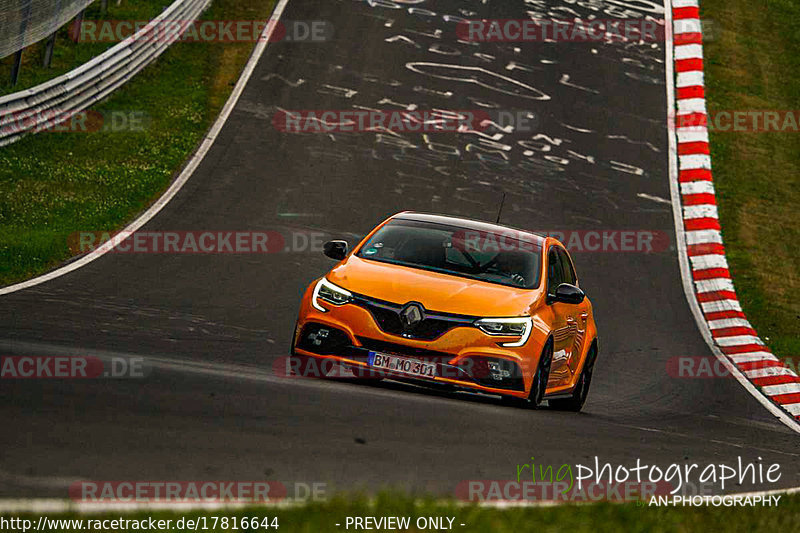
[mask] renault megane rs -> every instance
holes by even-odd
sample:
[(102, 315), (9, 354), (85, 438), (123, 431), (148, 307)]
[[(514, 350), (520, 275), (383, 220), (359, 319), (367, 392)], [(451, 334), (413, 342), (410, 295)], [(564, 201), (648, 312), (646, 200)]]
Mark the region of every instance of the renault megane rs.
[(323, 277), (310, 284), (303, 297), (292, 345), (292, 361), (297, 370), (326, 359), (350, 367), (356, 375), (394, 379), (500, 395), (521, 406), (538, 407), (545, 399), (552, 408), (579, 411), (586, 400), (598, 351), (597, 334), (591, 304), (579, 286), (572, 260), (563, 245), (556, 239), (491, 223), (439, 215), (404, 212), (386, 219), (350, 251), (345, 241), (333, 240), (324, 245), (325, 254), (339, 262)]

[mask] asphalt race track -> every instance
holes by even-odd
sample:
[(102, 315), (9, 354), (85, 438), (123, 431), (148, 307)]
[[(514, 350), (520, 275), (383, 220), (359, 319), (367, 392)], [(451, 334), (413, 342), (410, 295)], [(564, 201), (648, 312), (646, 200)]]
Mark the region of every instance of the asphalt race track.
[[(330, 42), (271, 42), (216, 143), (179, 195), (143, 230), (307, 231), (352, 242), (397, 210), (418, 210), (493, 220), (505, 191), (504, 224), (536, 230), (624, 230), (664, 232), (666, 245), (650, 253), (574, 252), (582, 287), (592, 300), (600, 334), (600, 357), (588, 403), (581, 415), (545, 410), (531, 412), (503, 406), (495, 398), (429, 391), (402, 384), (359, 385), (326, 380), (286, 379), (274, 374), (273, 362), (286, 356), (302, 290), (333, 264), (319, 252), (286, 242), (290, 250), (266, 254), (108, 254), (81, 269), (42, 285), (0, 297), (0, 348), (2, 355), (113, 354), (144, 357), (153, 367), (145, 379), (71, 380), (1, 380), (0, 411), (6, 430), (0, 433), (0, 496), (67, 497), (66, 487), (74, 480), (254, 479), (331, 483), (334, 489), (397, 487), (451, 496), (464, 479), (514, 479), (517, 464), (534, 461), (547, 465), (586, 463), (595, 456), (611, 464), (736, 463), (737, 459), (781, 464), (782, 479), (775, 485), (738, 485), (731, 490), (800, 486), (798, 436), (778, 421), (733, 379), (679, 379), (667, 373), (671, 358), (711, 355), (691, 316), (680, 282), (668, 178), (664, 43), (471, 43), (456, 40), (456, 18), (524, 19), (526, 9), (553, 18), (664, 15), (658, 1), (377, 1), (332, 0), (308, 2), (290, 0), (282, 20), (327, 20), (336, 30)], [(507, 111), (533, 117), (534, 127), (465, 132), (284, 133), (272, 125), (278, 110), (408, 109), (409, 104), (424, 109)]]

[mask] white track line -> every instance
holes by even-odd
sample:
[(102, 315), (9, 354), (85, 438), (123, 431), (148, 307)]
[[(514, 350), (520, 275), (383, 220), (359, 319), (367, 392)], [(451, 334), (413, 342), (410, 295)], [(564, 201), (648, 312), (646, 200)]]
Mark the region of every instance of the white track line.
[[(186, 183), (200, 164), (213, 144), (238, 101), (257, 64), (264, 52), (272, 34), (287, 4), (289, 0), (279, 0), (274, 9), (270, 18), (271, 24), (267, 24), (259, 39), (230, 96), (212, 127), (179, 175), (164, 194), (140, 216), (121, 231), (133, 233), (149, 221), (169, 203)], [(113, 242), (117, 239), (111, 239), (98, 248), (80, 258), (50, 272), (26, 281), (0, 288), (0, 296), (38, 285), (57, 278), (82, 267), (99, 258), (114, 248), (119, 242)]]

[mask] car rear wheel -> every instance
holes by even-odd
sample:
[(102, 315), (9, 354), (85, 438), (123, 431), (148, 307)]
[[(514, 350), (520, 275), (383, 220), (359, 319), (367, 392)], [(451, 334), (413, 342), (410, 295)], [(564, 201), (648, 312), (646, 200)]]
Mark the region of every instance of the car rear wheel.
[(571, 396), (567, 398), (549, 400), (549, 406), (555, 409), (567, 411), (579, 412), (585, 403), (589, 391), (595, 362), (597, 354), (596, 345), (593, 344), (590, 348), (585, 364), (578, 381)]

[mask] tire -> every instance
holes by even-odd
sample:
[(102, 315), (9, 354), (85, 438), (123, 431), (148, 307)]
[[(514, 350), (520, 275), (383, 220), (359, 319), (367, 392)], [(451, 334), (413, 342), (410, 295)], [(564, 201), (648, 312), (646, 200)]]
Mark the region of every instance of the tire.
[(590, 348), (585, 364), (571, 397), (567, 398), (549, 400), (548, 402), (550, 407), (557, 410), (580, 412), (586, 400), (590, 388), (593, 371), (597, 355), (597, 346), (593, 344)]
[(293, 329), (291, 342), (290, 349), (289, 354), (290, 352), (290, 356), (295, 356), (295, 349), (297, 330), (299, 323), (299, 319), (298, 322), (297, 320)]
[(527, 398), (522, 399), (514, 397), (507, 397), (508, 402), (520, 408), (533, 409), (537, 409), (543, 401), (552, 361), (553, 351), (553, 341), (551, 337), (546, 343), (541, 354), (538, 365), (533, 377), (533, 381)]

